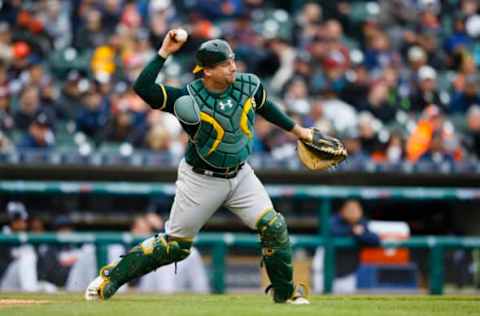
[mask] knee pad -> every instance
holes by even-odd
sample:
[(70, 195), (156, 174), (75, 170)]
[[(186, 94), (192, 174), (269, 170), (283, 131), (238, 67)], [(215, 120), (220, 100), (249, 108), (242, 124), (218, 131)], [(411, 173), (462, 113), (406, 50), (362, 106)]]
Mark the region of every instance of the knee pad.
[(174, 239), (166, 235), (157, 235), (146, 240), (140, 244), (140, 248), (145, 256), (152, 256), (155, 261), (162, 265), (180, 261), (186, 258), (190, 254), (192, 242), (190, 240), (178, 239)]
[(169, 257), (172, 262), (177, 262), (183, 260), (189, 256), (191, 252), (192, 241), (191, 240), (179, 239), (175, 239), (171, 237), (167, 236), (165, 238), (166, 242), (167, 241)]
[(257, 226), (258, 232), (260, 236), (262, 247), (267, 253), (264, 253), (265, 256), (270, 254), (267, 252), (272, 252), (276, 249), (288, 247), (290, 243), (288, 233), (286, 222), (284, 218), (281, 214), (277, 212), (272, 209), (263, 214), (261, 218), (257, 222)]

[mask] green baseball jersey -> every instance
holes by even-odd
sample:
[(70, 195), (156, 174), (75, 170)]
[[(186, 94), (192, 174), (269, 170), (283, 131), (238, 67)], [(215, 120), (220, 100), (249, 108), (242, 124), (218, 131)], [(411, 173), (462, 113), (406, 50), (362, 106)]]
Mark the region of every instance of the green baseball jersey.
[[(254, 74), (237, 74), (235, 83), (220, 95), (210, 92), (203, 87), (202, 79), (195, 80), (184, 88), (178, 88), (156, 82), (157, 77), (166, 59), (156, 55), (143, 70), (133, 85), (134, 91), (148, 104), (153, 108), (175, 114), (174, 107), (175, 101), (179, 98), (186, 95), (192, 95), (201, 109), (201, 122), (195, 125), (180, 123), (191, 139), (187, 147), (185, 158), (190, 165), (206, 169), (221, 169), (246, 160), (252, 149), (252, 140), (254, 136), (254, 120), (256, 112), (272, 123), (288, 131), (293, 128), (294, 122), (274, 103), (267, 99), (267, 94), (259, 79)], [(231, 153), (237, 153), (239, 157), (233, 158)], [(221, 141), (217, 141), (218, 136)]]

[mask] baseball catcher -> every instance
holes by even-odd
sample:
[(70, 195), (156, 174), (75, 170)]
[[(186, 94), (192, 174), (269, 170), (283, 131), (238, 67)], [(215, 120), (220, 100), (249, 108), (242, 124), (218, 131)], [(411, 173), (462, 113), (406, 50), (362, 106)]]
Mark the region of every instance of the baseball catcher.
[[(274, 207), (264, 187), (247, 161), (253, 147), (255, 115), (260, 115), (270, 122), (291, 133), (307, 147), (312, 146), (327, 157), (334, 152), (326, 143), (330, 139), (318, 136), (315, 131), (298, 125), (267, 97), (267, 93), (260, 79), (254, 74), (237, 72), (234, 54), (229, 44), (225, 40), (216, 39), (205, 42), (200, 46), (196, 54), (197, 67), (193, 71), (202, 76), (179, 89), (156, 81), (166, 59), (184, 44), (186, 36), (178, 30), (170, 30), (166, 36), (158, 53), (142, 71), (134, 84), (134, 91), (154, 109), (174, 114), (189, 136), (185, 157), (180, 163), (175, 195), (169, 218), (165, 225), (165, 233), (155, 235), (136, 246), (118, 262), (113, 263), (101, 269), (99, 276), (90, 283), (85, 294), (87, 300), (106, 299), (111, 298), (123, 284), (152, 271), (163, 265), (179, 262), (189, 255), (193, 239), (211, 216), (222, 206), (234, 213), (250, 228), (259, 234), (262, 251), (262, 260), (271, 283), (270, 290), (275, 303), (310, 304), (305, 297), (305, 288), (293, 281), (292, 250), (285, 219)], [(346, 155), (340, 144), (332, 141), (342, 156)]]

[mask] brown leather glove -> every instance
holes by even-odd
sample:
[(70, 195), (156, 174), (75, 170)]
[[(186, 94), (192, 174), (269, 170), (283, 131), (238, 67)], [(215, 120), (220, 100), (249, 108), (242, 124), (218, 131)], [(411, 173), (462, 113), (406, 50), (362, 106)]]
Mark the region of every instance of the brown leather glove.
[(297, 143), (297, 150), (299, 158), (304, 165), (306, 167), (311, 170), (324, 170), (337, 165), (346, 159), (348, 155), (344, 146), (338, 139), (324, 135), (316, 128), (312, 128), (312, 141), (310, 142), (299, 140)]

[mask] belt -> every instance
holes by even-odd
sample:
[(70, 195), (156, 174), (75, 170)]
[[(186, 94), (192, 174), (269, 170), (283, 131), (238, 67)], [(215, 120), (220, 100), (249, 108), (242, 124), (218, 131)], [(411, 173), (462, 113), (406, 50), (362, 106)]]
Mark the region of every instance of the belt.
[(197, 167), (192, 167), (192, 170), (196, 173), (209, 176), (227, 179), (233, 178), (238, 174), (239, 170), (243, 167), (244, 163), (242, 163), (237, 166), (231, 168), (227, 168), (223, 170), (219, 171), (214, 171), (201, 168)]

